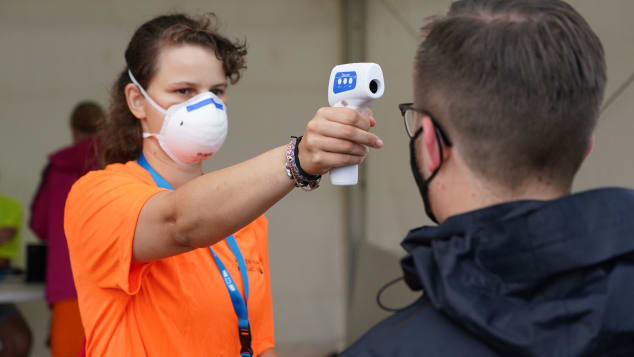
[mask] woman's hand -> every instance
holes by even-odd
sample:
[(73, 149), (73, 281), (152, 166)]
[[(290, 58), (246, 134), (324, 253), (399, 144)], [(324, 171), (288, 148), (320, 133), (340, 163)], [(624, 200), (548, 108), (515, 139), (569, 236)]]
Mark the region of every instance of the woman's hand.
[(299, 160), (304, 171), (312, 175), (321, 175), (336, 167), (362, 163), (369, 151), (368, 147), (381, 148), (383, 144), (380, 138), (367, 130), (377, 124), (369, 109), (364, 115), (350, 108), (338, 107), (323, 107), (318, 110), (312, 120), (307, 124), (304, 135), (299, 146)]

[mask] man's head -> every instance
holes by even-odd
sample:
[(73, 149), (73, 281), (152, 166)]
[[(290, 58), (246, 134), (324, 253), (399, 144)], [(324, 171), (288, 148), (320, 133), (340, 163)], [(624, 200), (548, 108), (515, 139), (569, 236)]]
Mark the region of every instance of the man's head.
[(76, 105), (71, 115), (70, 122), (74, 142), (96, 135), (103, 125), (105, 121), (105, 113), (103, 109), (99, 104), (89, 101), (83, 101)]
[(423, 27), (424, 40), (418, 48), (415, 60), (414, 107), (429, 112), (452, 140), (453, 148), (476, 178), (510, 192), (517, 190), (537, 177), (543, 178), (563, 193), (569, 191), (574, 177), (589, 148), (603, 96), (606, 79), (606, 69), (602, 44), (588, 24), (571, 6), (560, 0), (460, 0), (453, 3), (447, 15), (435, 18)]

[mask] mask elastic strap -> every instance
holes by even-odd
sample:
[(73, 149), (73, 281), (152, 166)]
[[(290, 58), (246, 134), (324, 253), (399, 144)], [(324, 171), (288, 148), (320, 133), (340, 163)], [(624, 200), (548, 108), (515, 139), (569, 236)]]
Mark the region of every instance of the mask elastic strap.
[[(431, 182), (438, 173), (444, 162), (443, 141), (440, 134), (438, 128), (434, 127), (435, 134), (437, 141), (439, 149), (440, 158), (440, 162), (437, 168), (431, 173), (430, 177), (425, 180), (425, 189), (427, 196), (429, 190), (429, 186)], [(426, 211), (429, 217), (434, 223), (439, 224), (438, 220), (433, 212), (433, 208), (431, 206), (431, 201), (429, 197), (424, 201)]]
[(128, 73), (129, 77), (131, 80), (137, 87), (145, 98), (158, 110), (163, 113), (166, 113), (167, 111), (158, 105), (147, 93), (144, 89), (138, 82), (133, 75), (130, 69), (128, 69)]

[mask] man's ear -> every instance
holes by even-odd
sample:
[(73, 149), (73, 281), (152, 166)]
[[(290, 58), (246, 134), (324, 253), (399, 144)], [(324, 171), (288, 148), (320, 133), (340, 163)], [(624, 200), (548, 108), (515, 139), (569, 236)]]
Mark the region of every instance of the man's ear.
[(594, 135), (592, 135), (589, 141), (588, 146), (586, 150), (586, 152), (584, 156), (584, 159), (587, 158), (592, 151), (594, 144), (594, 139), (595, 139)]
[(145, 103), (145, 99), (143, 95), (135, 84), (130, 83), (126, 85), (125, 90), (124, 89), (127, 104), (129, 109), (134, 116), (139, 119), (146, 119)]
[(436, 170), (440, 165), (440, 156), (439, 143), (435, 132), (435, 128), (431, 120), (428, 116), (424, 116), (421, 125), (422, 127), (423, 143), (425, 150), (427, 153), (423, 161), (429, 173)]

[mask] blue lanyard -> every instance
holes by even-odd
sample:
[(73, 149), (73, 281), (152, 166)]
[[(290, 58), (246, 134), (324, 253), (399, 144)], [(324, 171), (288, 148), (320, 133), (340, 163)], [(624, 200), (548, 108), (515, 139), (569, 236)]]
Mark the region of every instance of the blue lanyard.
[[(241, 357), (251, 357), (253, 353), (251, 346), (251, 335), (247, 305), (249, 294), (249, 284), (247, 270), (245, 260), (232, 234), (225, 239), (227, 243), (237, 260), (242, 279), (245, 295), (245, 300), (242, 296), (228, 271), (223, 263), (211, 247), (209, 249), (218, 268), (229, 293), (235, 312), (238, 318), (238, 328), (241, 345)], [(138, 164), (148, 171), (151, 175), (158, 187), (174, 190), (172, 186), (150, 166), (142, 152), (140, 158), (137, 160)]]

